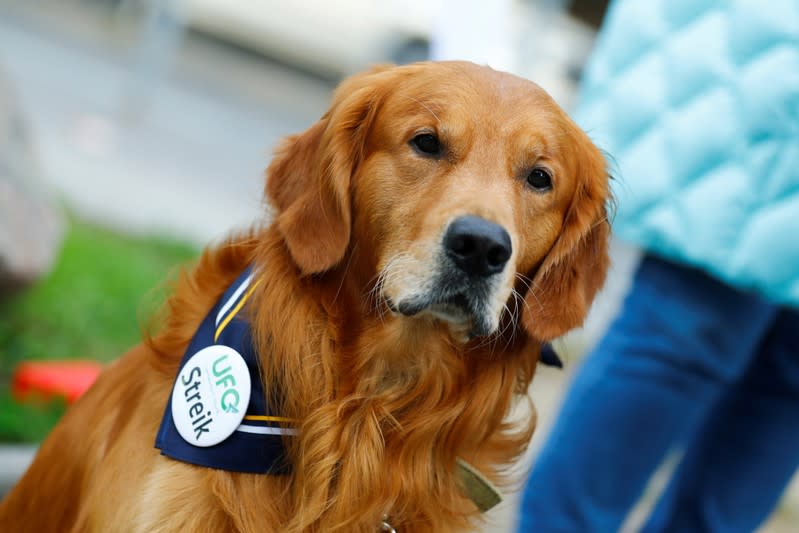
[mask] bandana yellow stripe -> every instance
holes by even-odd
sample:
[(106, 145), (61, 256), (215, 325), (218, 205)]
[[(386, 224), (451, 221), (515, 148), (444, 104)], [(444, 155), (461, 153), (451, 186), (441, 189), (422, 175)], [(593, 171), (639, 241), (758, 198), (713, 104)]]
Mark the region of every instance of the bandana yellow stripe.
[(238, 303), (218, 326), (214, 336), (214, 342), (216, 342), (219, 336), (227, 325), (240, 310), (251, 295), (256, 287), (260, 284), (261, 280), (259, 279), (249, 288)]
[(277, 416), (257, 415), (248, 415), (243, 418), (246, 420), (263, 421), (267, 422), (290, 423), (295, 423), (297, 420), (290, 418)]

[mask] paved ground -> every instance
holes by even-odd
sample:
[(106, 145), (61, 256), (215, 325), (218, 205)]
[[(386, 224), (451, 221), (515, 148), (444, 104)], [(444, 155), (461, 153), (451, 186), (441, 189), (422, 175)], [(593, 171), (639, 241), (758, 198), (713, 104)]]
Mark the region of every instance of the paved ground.
[(35, 453), (35, 447), (24, 445), (0, 445), (0, 497), (13, 486), (15, 482), (23, 473), (32, 460)]
[[(167, 67), (155, 84), (137, 75), (136, 29), (83, 2), (81, 11), (66, 8), (74, 4), (43, 0), (31, 3), (0, 0), (0, 64), (17, 84), (23, 104), (31, 117), (42, 162), (54, 190), (81, 216), (134, 232), (167, 234), (203, 244), (265, 214), (261, 205), (262, 171), (269, 159), (269, 148), (283, 135), (304, 129), (324, 112), (332, 84), (260, 58), (191, 36), (177, 48), (173, 63), (161, 61)], [(574, 336), (568, 343), (571, 360), (567, 372), (542, 369), (531, 388), (541, 420), (530, 452), (520, 468), (525, 469), (545, 435), (582, 347), (601, 330), (623, 290), (634, 255), (624, 249), (615, 251), (617, 261), (610, 286), (586, 332)], [(777, 518), (764, 531), (775, 533), (799, 530), (799, 498), (795, 490)], [(510, 494), (505, 504), (491, 514), (491, 523), (484, 531), (511, 531), (517, 498)], [(0, 473), (0, 480), (16, 475), (29, 456), (29, 450), (0, 450), (0, 463), (17, 467)]]
[(112, 39), (109, 16), (97, 16), (97, 10), (72, 11), (52, 2), (45, 11), (28, 9), (23, 3), (1, 1), (0, 6), (0, 63), (17, 85), (23, 103), (33, 123), (41, 158), (53, 186), (80, 215), (108, 222), (129, 231), (170, 234), (203, 243), (261, 215), (262, 171), (268, 162), (271, 149), (281, 136), (306, 128), (324, 111), (332, 85), (250, 55), (236, 52), (192, 36), (176, 49), (174, 65), (155, 80), (139, 65), (135, 34), (125, 22), (119, 23), (126, 38)]

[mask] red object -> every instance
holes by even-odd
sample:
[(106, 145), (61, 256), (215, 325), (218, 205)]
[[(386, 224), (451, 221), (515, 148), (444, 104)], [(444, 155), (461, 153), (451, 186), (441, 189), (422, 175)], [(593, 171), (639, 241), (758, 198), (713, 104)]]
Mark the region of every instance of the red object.
[(25, 362), (18, 365), (14, 373), (12, 384), (12, 393), (16, 401), (23, 402), (31, 400), (51, 399), (57, 397), (64, 398), (68, 404), (73, 403), (92, 385), (103, 368), (101, 364), (95, 361), (81, 360), (71, 360), (67, 361), (45, 361)]

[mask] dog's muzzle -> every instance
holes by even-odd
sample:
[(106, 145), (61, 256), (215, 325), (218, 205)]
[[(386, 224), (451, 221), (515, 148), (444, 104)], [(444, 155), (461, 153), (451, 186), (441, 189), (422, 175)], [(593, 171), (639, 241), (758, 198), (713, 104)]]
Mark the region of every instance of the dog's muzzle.
[(504, 270), (512, 254), (511, 237), (502, 226), (474, 215), (466, 215), (453, 220), (444, 233), (436, 270), (429, 289), (398, 302), (388, 304), (392, 310), (406, 316), (412, 316), (422, 312), (427, 312), (449, 323), (468, 326), (469, 337), (490, 335), (496, 325), (496, 311), (492, 305), (492, 295), (498, 288), (500, 275)]

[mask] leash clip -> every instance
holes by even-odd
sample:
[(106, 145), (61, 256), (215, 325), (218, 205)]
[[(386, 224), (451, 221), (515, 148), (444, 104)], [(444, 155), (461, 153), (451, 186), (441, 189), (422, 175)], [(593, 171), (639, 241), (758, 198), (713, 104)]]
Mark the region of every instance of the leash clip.
[(381, 522), (379, 529), (380, 532), (389, 533), (397, 533), (395, 529), (388, 521), (388, 515), (384, 515)]

